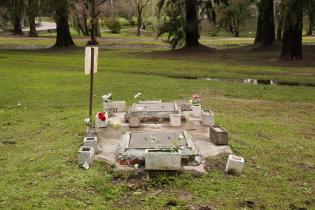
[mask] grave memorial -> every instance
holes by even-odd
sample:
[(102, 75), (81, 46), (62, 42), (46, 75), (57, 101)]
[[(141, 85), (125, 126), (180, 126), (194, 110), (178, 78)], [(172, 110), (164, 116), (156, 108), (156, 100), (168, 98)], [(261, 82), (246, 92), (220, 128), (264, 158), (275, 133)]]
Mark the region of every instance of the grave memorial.
[[(215, 156), (221, 153), (232, 153), (227, 143), (227, 132), (224, 128), (214, 125), (214, 113), (210, 110), (201, 110), (200, 116), (196, 117), (193, 110), (188, 108), (196, 105), (189, 102), (180, 101), (180, 105), (176, 102), (148, 101), (140, 101), (131, 105), (127, 111), (122, 108), (113, 110), (109, 109), (104, 114), (97, 113), (96, 117), (105, 116), (107, 126), (96, 126), (96, 129), (89, 125), (87, 136), (95, 136), (93, 144), (85, 139), (84, 144), (99, 152), (95, 154), (95, 158), (99, 160), (104, 160), (122, 170), (194, 170), (204, 172), (205, 158), (209, 156)], [(115, 104), (111, 93), (102, 97), (104, 108), (111, 104)], [(120, 102), (117, 104), (125, 104)]]
[[(102, 96), (103, 108), (103, 112), (98, 112), (95, 117), (95, 127), (92, 120), (93, 90), (93, 75), (97, 70), (97, 60), (98, 52), (97, 48), (87, 48), (86, 53), (85, 73), (90, 75), (90, 90), (89, 117), (85, 121), (87, 125), (86, 135), (83, 141), (84, 146), (80, 148), (78, 156), (78, 165), (84, 168), (88, 169), (94, 160), (105, 161), (115, 166), (120, 170), (194, 170), (200, 172), (205, 172), (205, 159), (211, 156), (215, 156), (222, 153), (233, 153), (228, 145), (228, 132), (223, 128), (214, 124), (214, 113), (210, 110), (202, 110), (199, 95), (193, 95), (190, 101), (183, 100), (179, 100), (171, 102), (164, 102), (160, 100), (150, 101), (141, 101), (134, 103), (126, 110), (126, 101), (114, 101), (111, 93)], [(234, 170), (238, 173), (241, 173), (243, 167), (244, 161), (243, 157), (229, 156), (226, 171)], [(135, 99), (139, 97), (141, 93), (134, 95)]]

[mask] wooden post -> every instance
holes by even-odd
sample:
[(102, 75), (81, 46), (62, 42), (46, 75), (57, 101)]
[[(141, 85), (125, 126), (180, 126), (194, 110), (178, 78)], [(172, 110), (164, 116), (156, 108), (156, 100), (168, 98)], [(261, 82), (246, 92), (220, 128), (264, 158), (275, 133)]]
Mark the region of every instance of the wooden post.
[(90, 78), (90, 95), (89, 108), (89, 112), (90, 124), (91, 122), (90, 126), (94, 125), (93, 124), (92, 112), (93, 106), (93, 93), (94, 95), (93, 91), (94, 75), (94, 49), (95, 48), (91, 47), (91, 61)]

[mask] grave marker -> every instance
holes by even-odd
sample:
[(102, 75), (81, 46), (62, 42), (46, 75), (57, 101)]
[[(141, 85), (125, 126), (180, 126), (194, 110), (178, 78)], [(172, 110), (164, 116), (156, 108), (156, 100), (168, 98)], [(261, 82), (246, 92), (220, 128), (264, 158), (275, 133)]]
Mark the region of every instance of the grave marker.
[(85, 73), (86, 75), (90, 75), (90, 94), (89, 107), (89, 111), (90, 127), (93, 123), (92, 122), (92, 116), (93, 98), (93, 91), (94, 75), (97, 71), (98, 53), (98, 47), (94, 47), (86, 47), (85, 50)]

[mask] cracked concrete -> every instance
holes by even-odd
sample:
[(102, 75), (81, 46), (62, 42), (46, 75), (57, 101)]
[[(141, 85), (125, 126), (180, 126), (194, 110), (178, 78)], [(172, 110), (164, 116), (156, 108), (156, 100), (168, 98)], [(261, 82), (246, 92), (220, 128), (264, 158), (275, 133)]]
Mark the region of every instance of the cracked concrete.
[(218, 155), (222, 153), (233, 153), (228, 145), (219, 146), (210, 141), (209, 132), (209, 126), (204, 126), (202, 123), (200, 118), (194, 118), (191, 111), (184, 111), (183, 114), (186, 120), (182, 122), (181, 126), (177, 127), (173, 127), (168, 123), (143, 124), (138, 128), (129, 128), (129, 124), (125, 123), (125, 119), (126, 113), (115, 113), (109, 120), (109, 124), (116, 125), (101, 129), (98, 129), (99, 146), (100, 154), (96, 154), (96, 159), (100, 160), (104, 160), (111, 164), (116, 166), (118, 170), (139, 170), (134, 167), (132, 162), (128, 163), (124, 166), (117, 163), (115, 158), (115, 154), (118, 146), (121, 141), (121, 137), (128, 132), (132, 132), (137, 131), (137, 132), (146, 131), (154, 132), (161, 131), (181, 131), (185, 130), (187, 134), (191, 136), (192, 141), (201, 157), (201, 164), (197, 166), (183, 166), (183, 170), (191, 170), (199, 172), (205, 172), (204, 167), (206, 158)]

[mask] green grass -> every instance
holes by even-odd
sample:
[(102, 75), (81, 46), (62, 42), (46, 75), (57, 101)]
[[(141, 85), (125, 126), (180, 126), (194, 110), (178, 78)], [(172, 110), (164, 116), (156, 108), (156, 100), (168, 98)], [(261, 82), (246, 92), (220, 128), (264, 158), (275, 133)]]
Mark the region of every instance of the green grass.
[[(240, 55), (234, 59), (233, 55), (226, 60), (219, 56), (209, 57), (156, 55), (149, 49), (102, 49), (100, 53), (99, 71), (95, 76), (95, 104), (94, 113), (102, 109), (100, 95), (113, 91), (115, 100), (126, 99), (129, 105), (134, 102), (133, 95), (138, 92), (143, 92), (143, 99), (154, 99), (171, 100), (181, 98), (189, 98), (192, 93), (199, 93), (203, 99), (202, 103), (204, 108), (209, 108), (215, 112), (216, 122), (228, 129), (230, 145), (235, 153), (245, 157), (244, 173), (240, 176), (228, 176), (216, 168), (212, 168), (208, 174), (197, 176), (189, 173), (167, 176), (162, 173), (155, 178), (134, 180), (127, 174), (115, 172), (112, 168), (103, 162), (97, 162), (88, 170), (80, 169), (76, 163), (77, 151), (82, 141), (85, 128), (83, 120), (87, 115), (88, 84), (89, 78), (83, 74), (83, 49), (69, 51), (35, 50), (0, 50), (0, 208), (5, 209), (155, 209), (169, 208), (168, 203), (176, 203), (175, 209), (181, 209), (188, 205), (197, 206), (207, 205), (222, 209), (239, 209), (246, 208), (246, 201), (254, 201), (254, 209), (289, 209), (295, 207), (314, 209), (315, 177), (314, 153), (315, 95), (314, 88), (278, 86), (262, 86), (170, 78), (174, 76), (214, 76), (243, 78), (250, 76), (260, 77), (275, 76), (284, 80), (315, 81), (313, 67), (256, 65)], [(25, 43), (30, 44), (43, 42), (28, 39), (0, 38), (0, 47), (9, 39), (18, 45)], [(54, 40), (45, 39), (42, 45), (50, 45)], [(143, 195), (136, 195), (134, 191), (141, 191)], [(130, 43), (143, 41), (134, 39)], [(11, 145), (5, 142), (16, 142)], [(264, 52), (256, 56), (264, 56)]]

